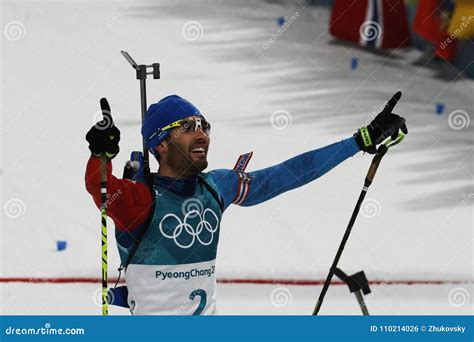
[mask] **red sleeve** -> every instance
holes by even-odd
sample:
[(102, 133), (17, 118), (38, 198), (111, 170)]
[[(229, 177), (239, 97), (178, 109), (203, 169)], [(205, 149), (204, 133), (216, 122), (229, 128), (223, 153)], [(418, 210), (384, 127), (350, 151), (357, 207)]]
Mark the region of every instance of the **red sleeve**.
[[(109, 160), (107, 164), (107, 215), (112, 218), (117, 229), (129, 231), (136, 229), (146, 221), (151, 211), (153, 201), (149, 187), (143, 183), (125, 179), (119, 179), (112, 175), (112, 164)], [(86, 190), (91, 194), (95, 203), (99, 209), (101, 205), (100, 184), (100, 159), (92, 155), (87, 164), (85, 179)]]

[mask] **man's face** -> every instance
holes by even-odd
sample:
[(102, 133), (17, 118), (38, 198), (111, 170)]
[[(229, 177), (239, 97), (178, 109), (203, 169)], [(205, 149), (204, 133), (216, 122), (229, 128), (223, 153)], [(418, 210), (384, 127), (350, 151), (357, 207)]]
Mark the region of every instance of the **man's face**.
[[(160, 163), (162, 166), (165, 162), (168, 167), (175, 171), (179, 176), (181, 178), (193, 176), (203, 171), (208, 166), (207, 155), (210, 142), (210, 137), (201, 128), (193, 129), (188, 129), (188, 126), (184, 125), (184, 126), (175, 128), (172, 130), (166, 142), (167, 148), (165, 152), (160, 154)], [(195, 119), (191, 116), (185, 119)]]

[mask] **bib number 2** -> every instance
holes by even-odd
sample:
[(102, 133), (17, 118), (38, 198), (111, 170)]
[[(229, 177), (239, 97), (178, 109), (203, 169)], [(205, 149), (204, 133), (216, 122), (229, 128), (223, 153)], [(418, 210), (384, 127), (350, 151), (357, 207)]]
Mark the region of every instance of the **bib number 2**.
[(189, 300), (194, 300), (196, 296), (199, 296), (200, 297), (200, 301), (198, 306), (193, 315), (200, 315), (204, 309), (207, 303), (207, 295), (205, 291), (206, 290), (200, 289), (196, 289), (198, 290), (194, 290), (189, 296)]

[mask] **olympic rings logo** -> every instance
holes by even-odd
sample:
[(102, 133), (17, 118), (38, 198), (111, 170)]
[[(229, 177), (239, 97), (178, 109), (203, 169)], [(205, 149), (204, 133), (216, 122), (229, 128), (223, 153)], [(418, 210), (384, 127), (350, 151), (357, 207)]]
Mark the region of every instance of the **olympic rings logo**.
[[(206, 246), (210, 245), (213, 241), (214, 233), (218, 230), (219, 224), (219, 219), (212, 209), (207, 208), (203, 211), (199, 211), (194, 208), (186, 213), (183, 221), (176, 215), (172, 213), (169, 213), (162, 218), (159, 225), (160, 232), (168, 239), (173, 239), (176, 245), (184, 249), (186, 249), (192, 246), (196, 240), (203, 245)], [(163, 226), (166, 220), (168, 220), (168, 227), (171, 219), (177, 222), (171, 234), (168, 234)], [(190, 236), (190, 242), (186, 244), (181, 243), (178, 239), (182, 234)], [(195, 218), (198, 217), (199, 221), (195, 229), (187, 220)], [(210, 232), (210, 237), (207, 242), (202, 236), (202, 233), (206, 231)], [(215, 219), (215, 225), (211, 224), (207, 219), (211, 219), (212, 215)]]

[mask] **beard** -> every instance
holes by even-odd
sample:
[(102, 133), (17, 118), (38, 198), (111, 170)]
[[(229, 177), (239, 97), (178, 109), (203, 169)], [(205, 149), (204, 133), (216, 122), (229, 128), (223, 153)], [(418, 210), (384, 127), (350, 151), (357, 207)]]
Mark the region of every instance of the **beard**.
[(207, 156), (197, 159), (193, 156), (191, 152), (183, 149), (176, 144), (171, 143), (167, 146), (169, 146), (169, 150), (168, 161), (170, 166), (175, 170), (183, 177), (185, 178), (197, 175), (198, 174), (206, 169), (208, 165)]

